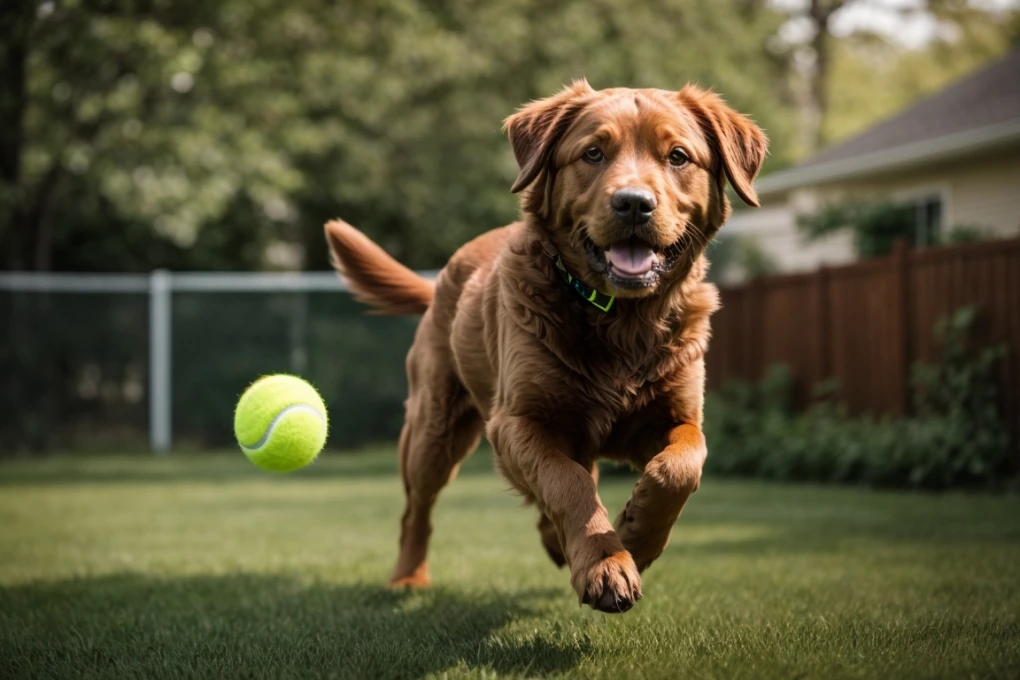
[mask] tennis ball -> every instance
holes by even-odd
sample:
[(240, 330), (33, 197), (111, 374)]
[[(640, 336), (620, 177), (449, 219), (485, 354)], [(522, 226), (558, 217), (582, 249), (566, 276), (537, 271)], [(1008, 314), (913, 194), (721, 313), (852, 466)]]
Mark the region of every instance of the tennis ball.
[(328, 424), (325, 405), (318, 393), (309, 383), (295, 376), (278, 374), (262, 377), (247, 388), (237, 404), (234, 419), (235, 436), (243, 451), (252, 462), (263, 469), (276, 472), (290, 472), (306, 466), (315, 459), (325, 444)]

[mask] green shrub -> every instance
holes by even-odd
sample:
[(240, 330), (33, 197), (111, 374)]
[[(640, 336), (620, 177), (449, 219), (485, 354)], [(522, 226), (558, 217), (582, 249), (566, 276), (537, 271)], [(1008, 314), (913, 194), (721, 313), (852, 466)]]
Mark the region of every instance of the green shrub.
[(781, 480), (802, 480), (935, 489), (959, 486), (989, 486), (1001, 481), (1009, 472), (1009, 435), (1000, 413), (995, 368), (1005, 352), (1003, 347), (973, 348), (967, 339), (977, 313), (967, 307), (939, 323), (936, 330), (943, 360), (937, 365), (917, 365), (912, 372), (915, 416), (898, 419), (848, 415), (844, 407), (833, 399), (834, 385), (830, 382), (817, 387), (814, 404), (801, 414), (794, 411), (791, 400), (793, 377), (785, 366), (772, 366), (757, 385), (731, 384), (707, 396), (705, 430), (710, 447), (706, 471), (726, 475), (752, 476)]
[(801, 234), (809, 240), (816, 239), (848, 228), (853, 230), (856, 254), (862, 258), (879, 256), (891, 253), (895, 242), (900, 239), (913, 245), (918, 236), (916, 226), (916, 209), (911, 205), (898, 203), (888, 200), (871, 201), (851, 198), (841, 202), (823, 205), (816, 213), (798, 216), (797, 221)]
[(943, 244), (950, 245), (957, 245), (977, 243), (987, 240), (990, 238), (987, 228), (975, 225), (957, 225), (947, 231), (940, 240)]

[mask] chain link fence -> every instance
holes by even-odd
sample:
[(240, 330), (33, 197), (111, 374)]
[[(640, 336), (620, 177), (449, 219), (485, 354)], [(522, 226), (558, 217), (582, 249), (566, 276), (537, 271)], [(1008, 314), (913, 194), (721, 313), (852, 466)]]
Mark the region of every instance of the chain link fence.
[(262, 374), (277, 372), (297, 373), (315, 384), (328, 404), (331, 423), (329, 446), (339, 450), (377, 441), (391, 441), (399, 434), (406, 394), (404, 359), (418, 320), (366, 315), (333, 274), (173, 274), (158, 272), (151, 275), (0, 274), (0, 450), (4, 453), (80, 450), (208, 449), (232, 446), (232, 410), (244, 387)]

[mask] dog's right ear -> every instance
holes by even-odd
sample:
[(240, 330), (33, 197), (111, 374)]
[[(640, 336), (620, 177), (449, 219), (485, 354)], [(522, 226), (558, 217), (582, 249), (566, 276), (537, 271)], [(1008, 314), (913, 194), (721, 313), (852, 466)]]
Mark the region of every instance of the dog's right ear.
[(580, 79), (553, 96), (527, 104), (505, 120), (504, 129), (508, 135), (520, 170), (519, 174), (511, 189), (512, 193), (518, 193), (534, 182), (548, 165), (557, 144), (571, 124), (595, 93), (585, 79)]

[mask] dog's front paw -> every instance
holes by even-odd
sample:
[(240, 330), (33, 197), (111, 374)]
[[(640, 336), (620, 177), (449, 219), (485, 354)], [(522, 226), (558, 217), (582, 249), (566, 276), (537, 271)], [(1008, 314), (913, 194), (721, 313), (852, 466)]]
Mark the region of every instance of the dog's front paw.
[(572, 584), (579, 597), (582, 604), (589, 604), (593, 609), (609, 613), (620, 613), (628, 611), (642, 596), (640, 575), (630, 553), (626, 551), (621, 551), (598, 561), (586, 568), (578, 569), (572, 576)]

